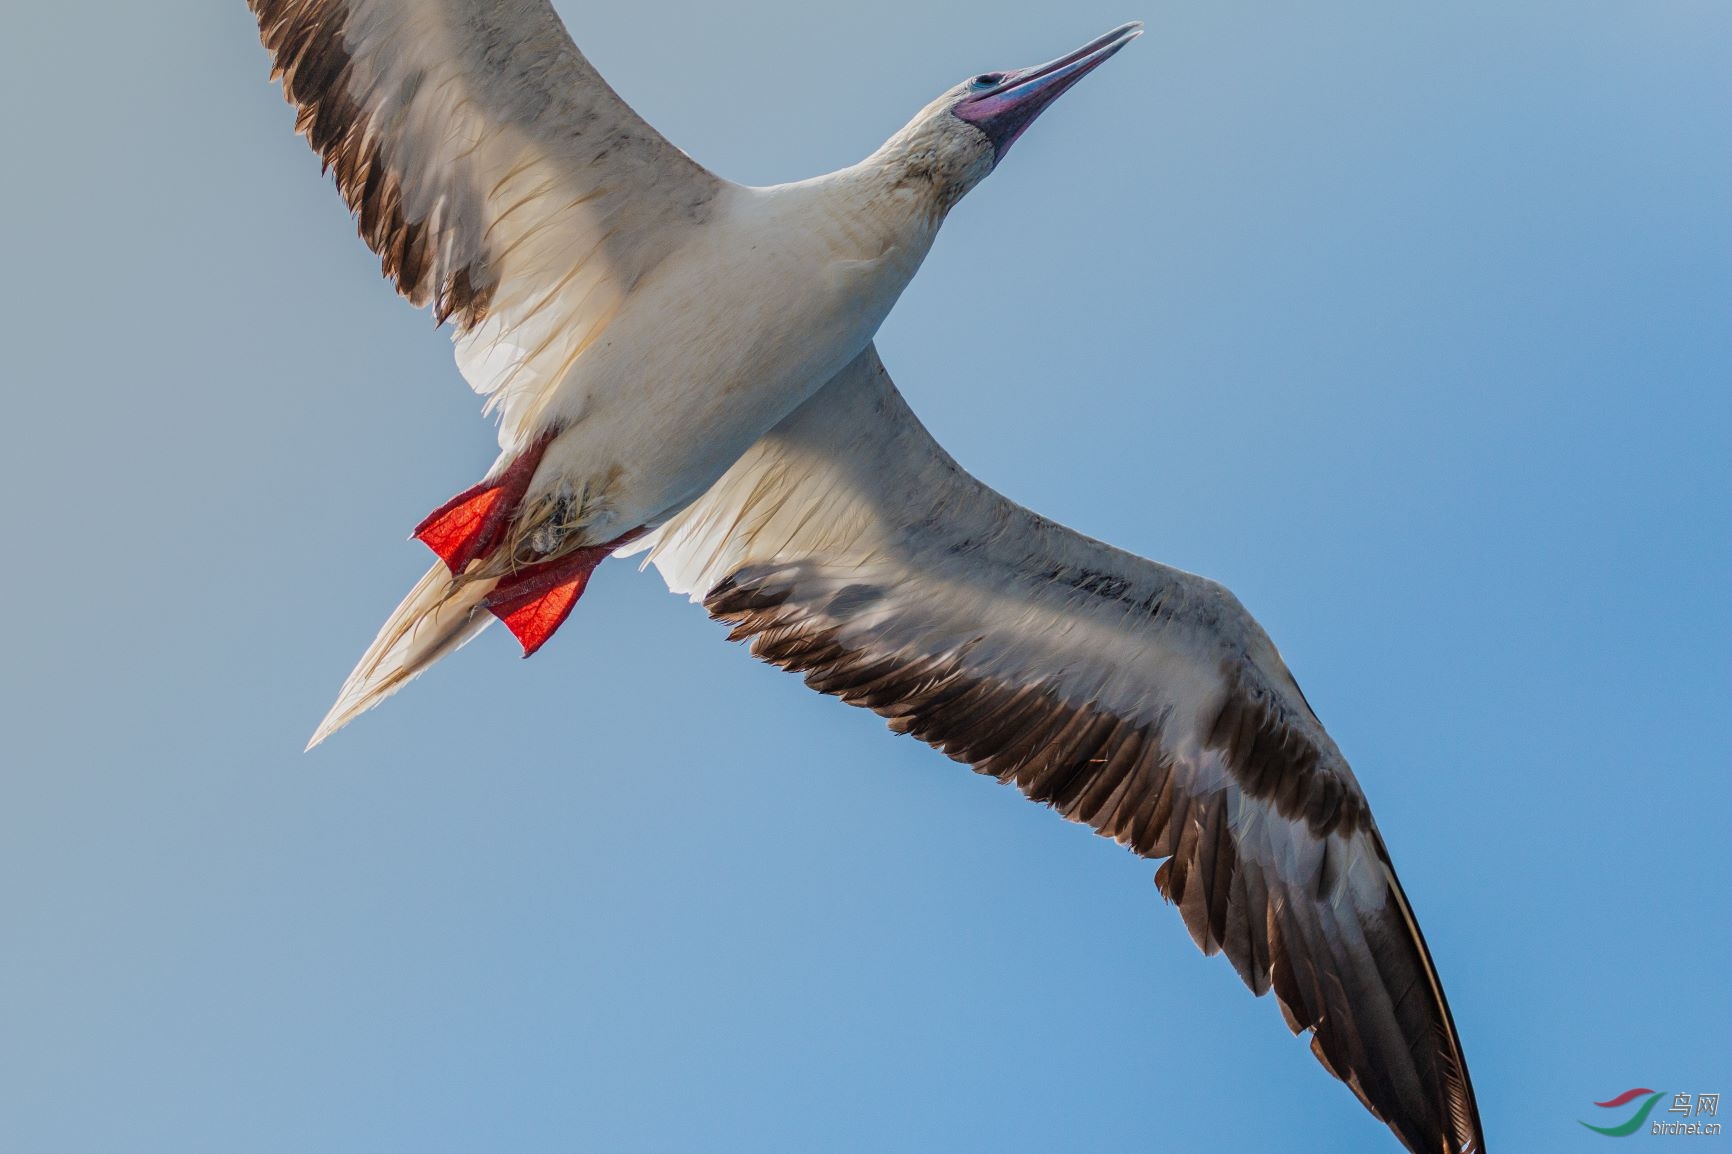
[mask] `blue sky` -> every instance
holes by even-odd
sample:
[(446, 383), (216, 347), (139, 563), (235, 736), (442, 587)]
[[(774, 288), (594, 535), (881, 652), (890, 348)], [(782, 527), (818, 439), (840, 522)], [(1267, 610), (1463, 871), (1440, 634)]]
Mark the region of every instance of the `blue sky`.
[[(0, 1147), (10, 1151), (1393, 1150), (1393, 1142), (1219, 960), (1200, 957), (1140, 861), (725, 645), (718, 627), (628, 564), (607, 565), (558, 639), (529, 663), (491, 633), (310, 757), (299, 750), (359, 650), (427, 560), (407, 530), (492, 460), (492, 438), (439, 333), (387, 291), (274, 88), (242, 4), (25, 5), (3, 41), (8, 419), (0, 424), (8, 624), (0, 833)], [(1577, 1121), (1622, 1090), (1732, 1091), (1727, 520), (1732, 484), (1732, 10), (1718, 3), (1347, 6), (747, 3), (561, 6), (580, 44), (624, 95), (693, 155), (733, 179), (769, 184), (852, 163), (956, 78), (1046, 59), (1130, 17), (1150, 32), (1059, 103), (958, 211), (879, 340), (914, 407), (962, 462), (1014, 497), (1095, 536), (1225, 581), (1264, 622), (1363, 782), (1446, 981), (1494, 1150), (1593, 1150)]]

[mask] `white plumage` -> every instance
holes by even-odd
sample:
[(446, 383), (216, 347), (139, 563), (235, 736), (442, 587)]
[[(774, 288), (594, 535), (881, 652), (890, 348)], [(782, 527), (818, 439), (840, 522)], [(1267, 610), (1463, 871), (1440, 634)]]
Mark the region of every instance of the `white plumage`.
[(582, 58), (545, 0), (250, 0), (290, 101), (400, 292), (452, 321), (459, 369), (499, 416), (500, 458), (485, 480), (438, 509), (416, 532), (441, 558), (402, 603), (346, 682), (314, 745), (500, 618), (531, 652), (557, 629), (603, 556), (636, 552), (768, 659), (1149, 858), (1166, 859), (1155, 877), (1204, 951), (1223, 951), (1256, 994), (1274, 990), (1293, 1031), (1312, 1030), (1314, 1051), (1412, 1150), (1482, 1150), (1473, 1092), (1440, 983), (1357, 782), (1263, 630), (1222, 586), (1090, 540), (1015, 505), (970, 477), (933, 442), (896, 391), (870, 342), (954, 205), (989, 172), (1043, 107), (1138, 34), (1130, 24), (1047, 66), (973, 78), (947, 90), (872, 156), (838, 173), (775, 188), (743, 188), (710, 174), (640, 120)]

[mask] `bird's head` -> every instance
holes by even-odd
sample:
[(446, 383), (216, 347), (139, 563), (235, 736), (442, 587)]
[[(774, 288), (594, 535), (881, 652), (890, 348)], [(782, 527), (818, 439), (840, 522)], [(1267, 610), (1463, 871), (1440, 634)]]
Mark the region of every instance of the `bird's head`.
[(897, 161), (910, 181), (929, 184), (941, 210), (946, 211), (989, 173), (1031, 123), (1064, 92), (1142, 32), (1142, 23), (1131, 21), (1064, 56), (1036, 67), (978, 74), (952, 87), (929, 105), (886, 145), (884, 152)]

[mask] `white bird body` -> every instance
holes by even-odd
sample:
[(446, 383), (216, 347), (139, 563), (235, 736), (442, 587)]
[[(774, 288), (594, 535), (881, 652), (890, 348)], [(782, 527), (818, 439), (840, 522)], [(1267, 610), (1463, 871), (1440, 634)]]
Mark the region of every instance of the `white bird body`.
[(382, 627), (313, 737), (314, 745), (499, 619), (531, 653), (558, 629), (604, 557), (637, 551), (761, 656), (1097, 831), (1161, 865), (1154, 878), (1205, 952), (1224, 952), (1254, 993), (1275, 992), (1288, 1025), (1412, 1151), (1482, 1152), (1477, 1106), (1443, 990), (1359, 784), (1262, 628), (1221, 585), (1092, 541), (1014, 504), (966, 474), (919, 425), (882, 366), (872, 338), (930, 249), (942, 221), (1047, 104), (1139, 33), (1129, 24), (1046, 66), (978, 76), (946, 91), (868, 159), (824, 178), (747, 189), (710, 174), (640, 121), (576, 50), (546, 0), (250, 0), (290, 102), (399, 292), (454, 324), (458, 368), (499, 415), (501, 455), (487, 477), (433, 512), (415, 532), (440, 557)]
[[(635, 527), (658, 525), (712, 485), (750, 445), (807, 399), (863, 350), (919, 266), (935, 236), (937, 222), (911, 192), (887, 193), (893, 171), (877, 157), (830, 176), (772, 188), (725, 187), (708, 222), (649, 272), (536, 408), (535, 427), (513, 429), (507, 452), (520, 451), (540, 428), (557, 428), (529, 485), (526, 502), (563, 488), (585, 494), (582, 536), (599, 543)], [(500, 357), (497, 351), (471, 344), (463, 355), (484, 365)]]

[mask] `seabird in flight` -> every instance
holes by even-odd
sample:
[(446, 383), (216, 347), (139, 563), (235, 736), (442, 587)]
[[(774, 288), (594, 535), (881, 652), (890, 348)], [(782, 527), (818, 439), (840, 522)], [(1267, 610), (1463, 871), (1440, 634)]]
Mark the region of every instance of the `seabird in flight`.
[(1441, 983), (1360, 787), (1263, 630), (1221, 585), (1093, 541), (1012, 503), (965, 473), (928, 435), (892, 383), (871, 342), (948, 215), (1053, 100), (1141, 33), (1129, 23), (1046, 65), (974, 76), (948, 88), (866, 160), (823, 177), (761, 189), (719, 179), (659, 135), (614, 93), (575, 46), (547, 0), (249, 0), (286, 96), (399, 293), (452, 325), (459, 370), (499, 419), (500, 457), (484, 479), (430, 513), (414, 534), (439, 556), (369, 647), (312, 739), (314, 745), (499, 619), (531, 654), (559, 628), (603, 558), (638, 551), (763, 658), (1111, 838), (1160, 864), (1154, 879), (1205, 953), (1223, 952), (1255, 994), (1273, 991), (1291, 1030), (1312, 1032), (1312, 1050), (1410, 1150), (1466, 1154), (1483, 1149), (1475, 1098)]

